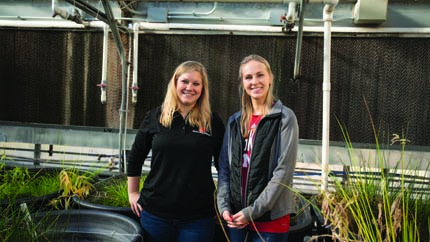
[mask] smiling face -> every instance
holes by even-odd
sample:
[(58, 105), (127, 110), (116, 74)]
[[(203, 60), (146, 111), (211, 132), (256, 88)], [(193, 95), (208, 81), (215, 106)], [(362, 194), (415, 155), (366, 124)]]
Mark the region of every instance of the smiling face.
[(258, 61), (252, 60), (242, 65), (242, 74), (241, 72), (242, 79), (242, 83), (243, 87), (246, 92), (251, 98), (251, 99), (255, 101), (264, 102), (265, 99), (269, 91), (270, 86), (272, 83), (273, 77), (268, 71), (265, 65)]
[(178, 77), (176, 84), (176, 90), (180, 105), (179, 109), (184, 110), (188, 110), (195, 106), (202, 92), (203, 84), (201, 74), (197, 71), (190, 71), (184, 73)]

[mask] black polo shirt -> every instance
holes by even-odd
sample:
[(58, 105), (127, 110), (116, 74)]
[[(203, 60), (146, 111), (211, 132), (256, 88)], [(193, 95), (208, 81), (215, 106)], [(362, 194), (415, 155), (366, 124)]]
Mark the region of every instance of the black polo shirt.
[(199, 131), (197, 127), (191, 127), (179, 113), (175, 113), (171, 128), (166, 128), (159, 123), (160, 109), (158, 108), (148, 112), (137, 134), (133, 145), (128, 157), (127, 176), (140, 176), (143, 163), (151, 149), (152, 151), (151, 168), (142, 190), (139, 202), (143, 209), (159, 217), (189, 220), (198, 219), (213, 216), (215, 212), (214, 207), (214, 183), (212, 177), (211, 166), (213, 157), (217, 162), (222, 142), (224, 131), (224, 125), (218, 115), (213, 113), (211, 123), (212, 129), (210, 133)]

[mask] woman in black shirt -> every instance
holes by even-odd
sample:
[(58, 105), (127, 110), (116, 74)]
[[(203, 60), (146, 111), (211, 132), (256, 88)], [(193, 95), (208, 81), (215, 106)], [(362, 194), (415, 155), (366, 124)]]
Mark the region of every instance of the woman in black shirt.
[[(166, 96), (162, 106), (149, 111), (144, 119), (136, 136), (127, 161), (128, 191), (131, 208), (135, 214), (139, 216), (145, 233), (143, 241), (150, 242), (204, 242), (213, 240), (214, 228), (214, 192), (215, 188), (211, 171), (212, 159), (217, 162), (225, 128), (219, 116), (211, 112), (209, 100), (207, 71), (201, 63), (193, 61), (187, 61), (178, 66), (169, 83)], [(139, 183), (143, 163), (152, 149), (151, 168), (140, 193)]]

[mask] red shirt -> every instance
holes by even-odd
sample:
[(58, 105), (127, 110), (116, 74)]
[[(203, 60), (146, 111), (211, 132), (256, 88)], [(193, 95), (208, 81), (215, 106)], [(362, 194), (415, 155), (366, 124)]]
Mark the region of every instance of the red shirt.
[(254, 224), (251, 223), (246, 227), (251, 230), (256, 231), (255, 227), (256, 227), (258, 232), (280, 233), (285, 233), (289, 231), (290, 225), (290, 216), (289, 214), (280, 218), (267, 222), (254, 222)]

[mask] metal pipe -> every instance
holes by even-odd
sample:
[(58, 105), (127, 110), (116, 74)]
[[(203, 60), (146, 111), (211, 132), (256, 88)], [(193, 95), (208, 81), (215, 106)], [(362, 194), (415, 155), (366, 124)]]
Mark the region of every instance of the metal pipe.
[(56, 4), (58, 4), (58, 0), (52, 0), (51, 3), (51, 9), (53, 13), (55, 12)]
[(107, 78), (107, 66), (108, 46), (108, 37), (109, 29), (107, 24), (104, 24), (103, 31), (104, 29), (103, 42), (103, 47), (102, 66), (102, 76), (101, 83), (96, 86), (99, 86), (101, 89), (101, 103), (104, 104), (106, 103), (107, 95), (106, 96)]
[(322, 134), (322, 163), (321, 167), (322, 171), (322, 178), (321, 191), (328, 191), (329, 158), (329, 148), (330, 110), (330, 92), (331, 88), (330, 79), (331, 51), (331, 29), (334, 11), (337, 1), (333, 0), (333, 2), (325, 5), (323, 14), (324, 26), (324, 49), (323, 72), (323, 83), (322, 87), (323, 95), (323, 112), (322, 123), (323, 127)]
[[(131, 64), (130, 66), (132, 55), (131, 53), (132, 49), (132, 44), (131, 46), (132, 39), (132, 35), (130, 31), (129, 36), (129, 47), (128, 56), (127, 75), (127, 80), (126, 87), (127, 87), (130, 85), (130, 81), (131, 75), (130, 76), (131, 68)], [(129, 95), (129, 89), (127, 88), (126, 95), (126, 105), (125, 103), (126, 108), (125, 112), (124, 131), (124, 136), (125, 138), (127, 135), (128, 113), (129, 107), (128, 103)], [(124, 159), (123, 157), (124, 163), (124, 171), (128, 170), (127, 169), (126, 155), (124, 153)], [(123, 147), (126, 147), (126, 139), (124, 138), (123, 141)], [(133, 66), (133, 70), (134, 69), (137, 67)]]
[(100, 10), (81, 0), (65, 0), (65, 1), (74, 6), (84, 11), (94, 17), (106, 23), (108, 23), (108, 18), (105, 13), (101, 12)]
[(145, 30), (153, 30), (170, 31), (176, 29), (200, 30), (221, 31), (235, 31), (258, 32), (265, 32), (282, 33), (282, 30), (280, 26), (275, 27), (271, 26), (267, 26), (245, 25), (229, 25), (207, 24), (194, 24), (172, 23), (155, 23), (139, 22), (139, 28)]
[[(309, 3), (322, 3), (328, 5), (332, 5), (334, 8), (339, 2), (342, 3), (355, 3), (358, 1), (356, 0), (306, 0), (308, 4)], [(301, 0), (297, 0), (295, 1), (299, 1)]]
[[(133, 9), (129, 7), (129, 4), (122, 1), (119, 1), (120, 7), (133, 14), (133, 15), (137, 15), (144, 16), (148, 14), (144, 12), (140, 12)], [(132, 4), (131, 2), (130, 4)]]
[(62, 9), (58, 7), (53, 3), (52, 19), (53, 18), (57, 17), (55, 16), (59, 16), (62, 18), (66, 20), (70, 20), (75, 22), (79, 24), (83, 24), (83, 22), (81, 16), (81, 15), (77, 9), (76, 10), (75, 8), (73, 13), (70, 13), (66, 10)]
[[(206, 34), (210, 33), (211, 31), (217, 34), (216, 31), (236, 32), (240, 33), (241, 32), (251, 33), (274, 34), (285, 35), (280, 26), (247, 25), (230, 25), (212, 24), (166, 23), (161, 23), (139, 22), (139, 29), (144, 32), (157, 31), (167, 32), (171, 34), (176, 30), (178, 31), (183, 30), (198, 30), (202, 31)], [(331, 27), (331, 33), (361, 33), (366, 34), (371, 33), (394, 34), (398, 34), (404, 37), (411, 35), (411, 37), (425, 35), (430, 33), (430, 28), (421, 28), (401, 27), (397, 28), (377, 27)], [(303, 33), (307, 32), (310, 33), (325, 33), (325, 27), (315, 26), (303, 26)], [(197, 34), (199, 33), (195, 32), (193, 33)]]
[(137, 104), (137, 93), (139, 88), (138, 85), (138, 51), (139, 31), (139, 24), (137, 23), (136, 22), (133, 26), (134, 36), (133, 47), (134, 45), (133, 52), (133, 82), (131, 87), (132, 91), (132, 103), (133, 105)]
[(191, 12), (169, 12), (169, 15), (191, 15), (195, 16), (208, 15), (212, 14), (216, 9), (217, 7), (217, 2), (214, 2), (214, 4), (212, 8), (212, 9), (207, 12), (195, 12), (194, 10)]
[(294, 1), (290, 1), (288, 5), (288, 9), (287, 13), (281, 16), (281, 21), (284, 22), (283, 31), (288, 32), (292, 30), (295, 26), (296, 16), (296, 4)]
[[(245, 25), (237, 25), (197, 24), (161, 23), (155, 23), (139, 22), (140, 29), (150, 31), (168, 31), (169, 34), (175, 33), (175, 30), (201, 30), (201, 32), (195, 32), (195, 34), (209, 34), (212, 32), (219, 35), (216, 31), (234, 32), (240, 35), (242, 31), (245, 35), (248, 33), (256, 34), (260, 33), (264, 35), (285, 35), (279, 26)], [(370, 36), (374, 34), (382, 34), (387, 36), (404, 37), (430, 37), (430, 27), (343, 27), (331, 27), (331, 33), (351, 33), (364, 34)], [(4, 20), (0, 19), (0, 26), (3, 27), (30, 28), (45, 28), (74, 29), (97, 28), (101, 29), (105, 26), (103, 21), (91, 21), (84, 24), (78, 24), (74, 22), (62, 20), (53, 20), (49, 17), (50, 21), (42, 20), (23, 21), (21, 20)], [(324, 27), (316, 26), (303, 26), (303, 33), (320, 33), (324, 32)]]
[(89, 27), (91, 27), (102, 28), (103, 26), (101, 21), (96, 21), (88, 22), (84, 24), (79, 24), (75, 22), (68, 21), (62, 20), (52, 20), (52, 18), (48, 18), (50, 19), (49, 21), (45, 20), (33, 20), (29, 21), (17, 20), (1, 20), (0, 18), (0, 26), (7, 27), (30, 28), (68, 28), (83, 29)]
[[(250, 25), (232, 25), (210, 24), (199, 24), (167, 23), (150, 23), (143, 21), (138, 23), (140, 29), (151, 31), (169, 31), (170, 34), (176, 30), (187, 29), (206, 31), (205, 34), (209, 33), (209, 31), (223, 31), (236, 32), (236, 34), (240, 34), (242, 32), (255, 34), (260, 33), (264, 34), (285, 35), (282, 31), (280, 26)], [(50, 17), (46, 18), (39, 17), (31, 18), (31, 21), (24, 21), (26, 18), (16, 16), (12, 16), (5, 18), (0, 16), (0, 27), (6, 27), (29, 28), (70, 28), (75, 29), (94, 28), (98, 28), (102, 29), (105, 25), (103, 21), (90, 21), (83, 24), (78, 24), (74, 22), (62, 20), (54, 20)], [(331, 27), (331, 33), (351, 33), (366, 34), (370, 35), (375, 34), (385, 34), (389, 36), (395, 35), (395, 37), (430, 37), (430, 27)], [(303, 26), (303, 32), (312, 33), (320, 33), (324, 32), (324, 26)], [(131, 20), (126, 18), (116, 18), (119, 19), (124, 19)], [(337, 21), (338, 20), (334, 18), (332, 22)], [(322, 22), (321, 18), (318, 22)]]
[(110, 5), (108, 0), (103, 0), (102, 2), (105, 10), (107, 19), (112, 31), (113, 36), (118, 50), (121, 61), (122, 67), (121, 104), (119, 111), (119, 148), (118, 146), (119, 152), (119, 172), (123, 174), (123, 162), (125, 162), (125, 152), (123, 151), (124, 139), (125, 139), (124, 132), (124, 112), (126, 112), (124, 107), (126, 102), (126, 92), (127, 84), (126, 86), (127, 67), (127, 63), (124, 52), (124, 47), (121, 41), (118, 27), (113, 15)]
[(305, 5), (304, 4), (304, 0), (301, 0), (300, 8), (299, 13), (299, 21), (297, 37), (296, 52), (295, 57), (294, 72), (293, 79), (295, 82), (298, 78), (300, 69), (301, 56), (301, 52), (303, 35), (303, 29), (304, 21), (303, 23), (304, 15), (304, 9)]
[(286, 20), (289, 24), (290, 23), (294, 24), (295, 20), (296, 10), (296, 3), (294, 2), (289, 2), (288, 11), (287, 10)]

